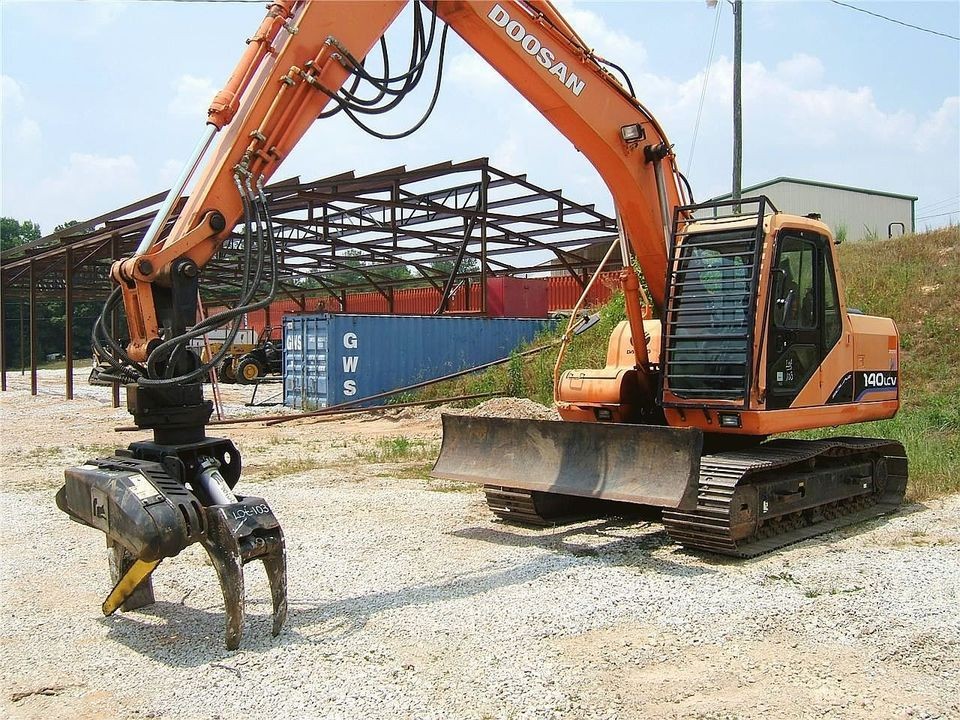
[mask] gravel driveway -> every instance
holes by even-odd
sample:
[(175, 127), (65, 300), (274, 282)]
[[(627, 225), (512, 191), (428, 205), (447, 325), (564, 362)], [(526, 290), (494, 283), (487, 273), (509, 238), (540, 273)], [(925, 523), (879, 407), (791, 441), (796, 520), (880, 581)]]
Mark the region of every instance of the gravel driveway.
[(388, 464), (371, 462), (365, 451), (380, 438), (402, 435), (430, 449), (440, 440), (435, 418), (366, 419), (265, 429), (229, 428), (251, 468), (243, 490), (268, 498), (283, 523), (288, 542), (290, 618), (279, 638), (269, 636), (269, 593), (261, 566), (247, 567), (248, 620), (243, 645), (234, 653), (223, 649), (222, 606), (215, 574), (196, 545), (160, 566), (155, 575), (157, 604), (144, 610), (103, 619), (98, 608), (109, 586), (102, 535), (68, 521), (52, 504), (64, 467), (108, 446), (131, 441), (110, 429), (128, 420), (97, 395), (65, 404), (49, 393), (33, 399), (17, 386), (0, 397), (3, 443), (0, 497), (9, 514), (0, 541), (0, 714), (20, 718), (549, 718), (960, 717), (960, 497), (938, 500), (745, 563), (692, 554), (671, 545), (658, 525), (597, 521), (545, 530), (521, 530), (491, 519), (478, 489), (424, 479), (423, 460)]

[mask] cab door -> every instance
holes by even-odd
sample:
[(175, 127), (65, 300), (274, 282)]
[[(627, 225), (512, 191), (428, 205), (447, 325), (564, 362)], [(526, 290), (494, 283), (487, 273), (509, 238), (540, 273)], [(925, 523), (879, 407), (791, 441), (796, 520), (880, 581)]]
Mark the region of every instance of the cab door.
[(766, 383), (766, 409), (781, 409), (790, 407), (797, 395), (817, 370), (823, 354), (822, 321), (823, 311), (823, 278), (826, 259), (826, 239), (813, 232), (786, 228), (778, 237), (775, 260), (772, 267), (767, 354)]

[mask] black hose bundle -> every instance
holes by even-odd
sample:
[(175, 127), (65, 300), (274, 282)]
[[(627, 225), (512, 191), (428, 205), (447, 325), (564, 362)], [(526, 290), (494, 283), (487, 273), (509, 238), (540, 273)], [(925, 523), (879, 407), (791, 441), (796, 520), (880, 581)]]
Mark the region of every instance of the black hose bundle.
[[(343, 86), (338, 93), (325, 92), (336, 102), (336, 107), (320, 114), (320, 118), (330, 117), (342, 111), (359, 127), (369, 134), (380, 139), (392, 140), (407, 137), (423, 126), (432, 113), (438, 98), (441, 85), (448, 26), (444, 25), (441, 35), (435, 85), (429, 106), (420, 120), (407, 130), (395, 134), (383, 133), (366, 125), (358, 116), (383, 114), (394, 108), (420, 84), (435, 40), (437, 17), (432, 13), (428, 32), (424, 26), (422, 1), (414, 3), (413, 39), (407, 71), (395, 76), (390, 76), (389, 54), (385, 37), (381, 37), (379, 43), (383, 68), (383, 77), (376, 77), (366, 70), (365, 60), (358, 60), (344, 48), (340, 50), (354, 78), (349, 88)], [(362, 81), (368, 83), (375, 92), (374, 97), (362, 97), (357, 93)]]
[[(255, 191), (249, 178), (237, 170), (234, 180), (243, 201), (244, 217), (242, 276), (240, 295), (237, 305), (207, 318), (180, 335), (164, 340), (151, 351), (145, 365), (135, 362), (110, 332), (108, 322), (118, 310), (122, 295), (121, 287), (115, 288), (105, 304), (92, 335), (93, 346), (98, 356), (110, 367), (111, 373), (99, 373), (103, 379), (126, 383), (135, 381), (143, 386), (160, 387), (196, 381), (215, 367), (230, 351), (244, 314), (267, 307), (275, 296), (278, 278), (276, 246), (272, 222), (262, 182), (258, 182)], [(187, 351), (191, 340), (229, 323), (229, 328), (222, 346), (214, 355), (194, 369), (181, 375), (174, 375), (178, 358)]]

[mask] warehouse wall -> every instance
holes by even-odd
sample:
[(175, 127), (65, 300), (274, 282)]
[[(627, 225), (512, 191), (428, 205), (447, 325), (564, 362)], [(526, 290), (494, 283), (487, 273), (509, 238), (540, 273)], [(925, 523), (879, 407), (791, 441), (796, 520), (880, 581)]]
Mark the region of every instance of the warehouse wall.
[[(851, 242), (873, 237), (886, 238), (891, 223), (902, 223), (906, 232), (913, 232), (913, 203), (909, 199), (886, 196), (851, 190), (789, 182), (779, 182), (748, 194), (766, 194), (781, 211), (793, 214), (804, 215), (814, 212), (821, 214), (821, 220), (837, 233), (841, 227), (846, 229), (846, 239)], [(898, 227), (893, 227), (893, 234), (898, 235), (902, 230)]]

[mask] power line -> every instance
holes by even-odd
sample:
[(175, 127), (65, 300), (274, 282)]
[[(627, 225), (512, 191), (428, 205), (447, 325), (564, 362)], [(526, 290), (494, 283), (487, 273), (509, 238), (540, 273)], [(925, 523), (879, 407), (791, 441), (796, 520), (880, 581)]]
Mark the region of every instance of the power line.
[(883, 15), (837, 0), (829, 0), (829, 2), (841, 6), (879, 18), (896, 24), (932, 34), (955, 40), (960, 41), (960, 37), (930, 29), (902, 21)]
[(917, 217), (916, 219), (919, 220), (945, 216), (949, 215), (960, 214), (960, 209), (952, 211)]
[(718, 5), (715, 20), (708, 56), (704, 72), (704, 77), (693, 134), (690, 152), (687, 163), (687, 175), (691, 173), (693, 161), (705, 98), (709, 79), (710, 69), (712, 65), (715, 50), (719, 24), (723, 6), (722, 3)]
[(948, 198), (936, 202), (920, 203), (917, 206), (918, 211), (922, 212), (926, 212), (938, 210), (957, 205), (960, 200), (960, 195), (955, 195)]

